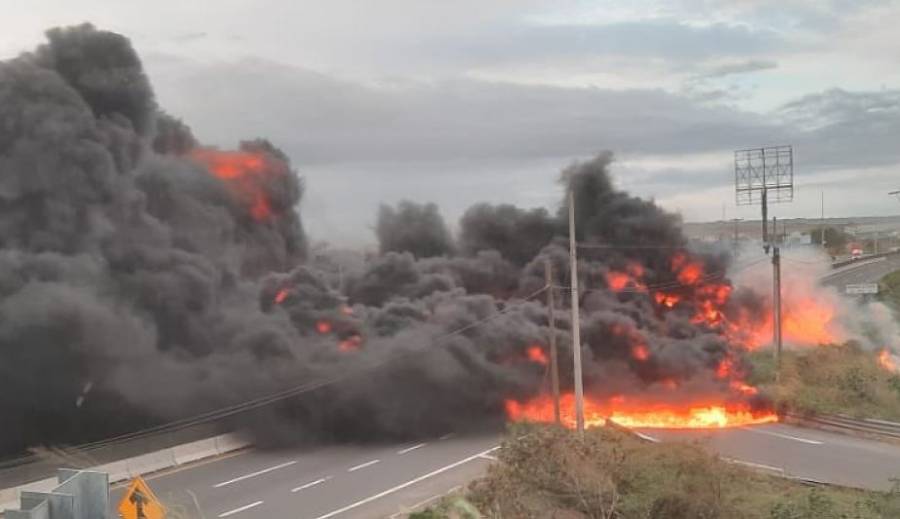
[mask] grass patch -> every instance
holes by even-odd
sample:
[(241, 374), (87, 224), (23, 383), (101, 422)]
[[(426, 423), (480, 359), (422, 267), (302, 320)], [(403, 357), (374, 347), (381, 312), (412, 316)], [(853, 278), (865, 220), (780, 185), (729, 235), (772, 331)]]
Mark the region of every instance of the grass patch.
[[(510, 518), (685, 519), (877, 519), (900, 517), (900, 491), (884, 493), (827, 487), (813, 488), (724, 462), (695, 444), (648, 444), (618, 430), (595, 428), (587, 431), (585, 440), (581, 441), (570, 431), (552, 426), (516, 426), (507, 437), (494, 465), (490, 467), (487, 476), (470, 486), (467, 504), (476, 507), (482, 517)], [(422, 519), (471, 517), (442, 505), (413, 516)]]
[(753, 352), (747, 356), (753, 368), (748, 381), (772, 399), (780, 410), (826, 414), (841, 414), (859, 418), (877, 418), (900, 421), (900, 376), (887, 370), (879, 365), (876, 352), (866, 351), (853, 341), (840, 345), (830, 345), (799, 350), (785, 350), (783, 354), (781, 383), (776, 385), (773, 354), (771, 350)]
[(900, 271), (896, 271), (886, 275), (879, 281), (879, 299), (890, 307), (896, 312), (900, 312)]

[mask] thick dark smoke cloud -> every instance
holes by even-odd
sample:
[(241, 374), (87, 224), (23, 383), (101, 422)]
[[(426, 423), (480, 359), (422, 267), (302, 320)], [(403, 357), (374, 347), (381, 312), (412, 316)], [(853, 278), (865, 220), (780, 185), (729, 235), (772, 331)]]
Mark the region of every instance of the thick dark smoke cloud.
[(454, 249), (450, 233), (436, 205), (432, 203), (419, 204), (409, 201), (401, 201), (396, 208), (382, 204), (379, 211), (376, 226), (376, 232), (382, 253), (393, 252), (409, 252), (419, 258), (447, 255)]
[(533, 259), (543, 247), (547, 245), (555, 235), (561, 233), (558, 221), (550, 216), (544, 208), (524, 210), (508, 204), (494, 206), (486, 203), (473, 205), (465, 212), (460, 221), (460, 246), (463, 251), (471, 255), (486, 250), (496, 250), (503, 257), (521, 267)]
[[(230, 153), (203, 148), (185, 123), (159, 109), (139, 59), (126, 38), (85, 25), (48, 32), (49, 42), (36, 51), (0, 64), (0, 324), (0, 453), (11, 453), (41, 443), (78, 443), (184, 417), (303, 384), (329, 380), (335, 383), (237, 419), (264, 440), (275, 442), (404, 438), (502, 422), (504, 399), (534, 397), (546, 382), (546, 368), (527, 355), (528, 348), (545, 346), (549, 322), (542, 298), (525, 300), (544, 286), (544, 263), (552, 263), (557, 285), (567, 282), (566, 201), (557, 215), (505, 205), (476, 205), (463, 216), (458, 249), (436, 205), (407, 202), (381, 208), (376, 228), (382, 251), (364, 262), (325, 250), (310, 252), (297, 209), (304, 187), (285, 154), (265, 139), (246, 140)], [(614, 188), (608, 174), (610, 154), (565, 169), (563, 183), (575, 189), (579, 240), (598, 247), (583, 253), (577, 272), (586, 290), (582, 298), (587, 388), (597, 396), (652, 390), (660, 380), (677, 380), (686, 392), (722, 385), (711, 374), (728, 349), (717, 331), (693, 323), (692, 307), (662, 313), (644, 293), (613, 293), (604, 276), (638, 261), (646, 270), (646, 283), (675, 283), (671, 262), (674, 252), (688, 255), (713, 271), (724, 267), (726, 257), (689, 254), (676, 217)], [(564, 301), (558, 319), (561, 355), (571, 355)], [(629, 352), (637, 339), (646, 344), (653, 360), (638, 364)], [(572, 374), (563, 362), (564, 388)]]
[(305, 255), (305, 238), (295, 209), (301, 190), (282, 153), (264, 141), (249, 142), (243, 147), (269, 157), (282, 169), (266, 178), (274, 217), (265, 222), (255, 222), (225, 184), (199, 164), (181, 155), (195, 143), (186, 127), (158, 113), (152, 91), (136, 54), (125, 37), (84, 26), (48, 31), (49, 42), (35, 52), (0, 64), (0, 195), (0, 369), (0, 411), (5, 417), (0, 439), (0, 451), (8, 453), (43, 442), (75, 442), (122, 431), (235, 400), (273, 384), (265, 379), (285, 370), (269, 359), (294, 356), (298, 333), (286, 318), (265, 314), (257, 304), (257, 288), (250, 273), (289, 268)]

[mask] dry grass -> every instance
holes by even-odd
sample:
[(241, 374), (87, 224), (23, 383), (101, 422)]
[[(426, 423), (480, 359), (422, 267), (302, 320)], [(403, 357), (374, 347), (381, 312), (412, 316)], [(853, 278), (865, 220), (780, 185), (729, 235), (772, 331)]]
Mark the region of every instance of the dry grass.
[(831, 345), (783, 352), (782, 384), (776, 385), (774, 379), (774, 363), (771, 351), (754, 352), (749, 358), (754, 367), (749, 382), (757, 386), (781, 408), (797, 412), (809, 412), (825, 414), (842, 414), (859, 418), (879, 418), (900, 421), (900, 376), (881, 367), (877, 360), (877, 352), (867, 351), (852, 342), (841, 345)]
[[(467, 499), (484, 517), (510, 519), (526, 518), (559, 519), (877, 519), (900, 517), (900, 493), (870, 493), (848, 489), (812, 488), (786, 480), (758, 473), (724, 462), (693, 444), (646, 444), (621, 431), (600, 428), (589, 430), (583, 442), (570, 431), (550, 426), (519, 426), (509, 434), (496, 464), (490, 468), (487, 476), (470, 487)], [(412, 516), (423, 519), (475, 517), (454, 512), (444, 503), (432, 509)]]

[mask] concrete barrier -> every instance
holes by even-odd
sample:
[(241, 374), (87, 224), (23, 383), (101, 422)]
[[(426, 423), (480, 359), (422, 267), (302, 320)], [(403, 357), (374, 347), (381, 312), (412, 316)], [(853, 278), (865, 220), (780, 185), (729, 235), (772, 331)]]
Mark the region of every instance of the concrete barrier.
[(92, 470), (108, 474), (110, 483), (114, 483), (126, 480), (131, 477), (128, 471), (127, 460), (114, 462), (94, 467)]
[(166, 449), (150, 453), (129, 459), (126, 464), (128, 473), (131, 477), (139, 476), (175, 466), (176, 464), (172, 449)]
[(233, 434), (225, 434), (215, 437), (216, 449), (219, 455), (249, 447), (251, 443)]
[(215, 456), (219, 454), (217, 447), (215, 438), (201, 440), (178, 446), (173, 448), (173, 456), (176, 464), (179, 465), (196, 461)]
[[(114, 483), (184, 464), (209, 458), (250, 447), (252, 443), (237, 435), (231, 434), (225, 434), (189, 443), (94, 467), (89, 471), (109, 474), (109, 483)], [(48, 493), (59, 485), (57, 478), (48, 478), (12, 488), (0, 489), (0, 515), (6, 510), (18, 508), (22, 493)]]

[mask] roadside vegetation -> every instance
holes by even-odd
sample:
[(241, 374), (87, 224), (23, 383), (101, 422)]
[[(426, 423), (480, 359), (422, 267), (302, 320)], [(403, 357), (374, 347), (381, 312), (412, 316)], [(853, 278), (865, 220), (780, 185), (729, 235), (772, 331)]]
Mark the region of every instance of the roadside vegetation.
[(811, 487), (775, 476), (763, 474), (723, 461), (696, 444), (650, 444), (619, 430), (604, 428), (589, 429), (583, 442), (571, 431), (544, 425), (518, 425), (511, 430), (486, 477), (471, 484), (465, 496), (452, 496), (430, 509), (409, 516), (418, 519), (487, 517), (491, 518), (624, 519), (877, 519), (900, 517), (900, 491), (880, 493), (828, 487)]
[(841, 414), (857, 418), (875, 418), (900, 421), (900, 375), (879, 363), (879, 352), (866, 351), (853, 341), (843, 344), (783, 351), (781, 384), (775, 384), (775, 365), (772, 350), (752, 352), (748, 357), (753, 369), (747, 382), (758, 387), (764, 395), (772, 399), (779, 410), (800, 413)]
[(886, 275), (880, 281), (880, 289), (879, 296), (881, 300), (893, 309), (898, 316), (900, 316), (900, 271), (896, 271)]

